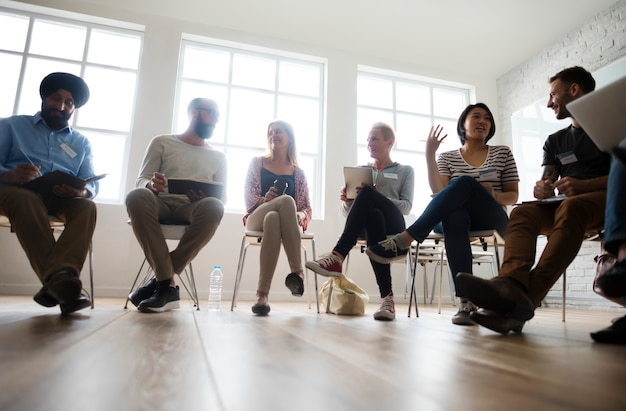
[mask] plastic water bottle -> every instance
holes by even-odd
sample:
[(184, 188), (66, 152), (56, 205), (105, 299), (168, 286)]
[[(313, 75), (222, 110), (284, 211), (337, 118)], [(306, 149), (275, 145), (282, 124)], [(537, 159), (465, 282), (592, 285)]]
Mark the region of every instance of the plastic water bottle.
[(221, 296), (223, 281), (223, 275), (220, 265), (215, 265), (213, 270), (210, 275), (209, 297), (208, 300), (208, 311), (221, 311), (221, 304), (222, 296)]

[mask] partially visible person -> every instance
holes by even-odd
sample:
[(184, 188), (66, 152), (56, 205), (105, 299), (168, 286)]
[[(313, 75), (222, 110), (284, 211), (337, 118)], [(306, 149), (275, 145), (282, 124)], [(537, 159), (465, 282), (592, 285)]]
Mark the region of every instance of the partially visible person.
[[(608, 180), (605, 219), (604, 249), (618, 258), (615, 265), (598, 279), (598, 286), (604, 295), (612, 299), (619, 299), (620, 303), (626, 302), (626, 165), (615, 155), (612, 161)], [(605, 343), (626, 344), (626, 315), (616, 320), (608, 327), (591, 334), (592, 339), (597, 342)]]
[[(391, 152), (395, 142), (395, 133), (392, 127), (383, 123), (375, 123), (369, 132), (367, 148), (374, 162), (364, 166), (372, 170), (374, 186), (364, 185), (357, 189), (357, 194), (354, 200), (348, 199), (345, 185), (341, 190), (340, 197), (343, 211), (347, 218), (344, 229), (332, 252), (323, 255), (317, 260), (307, 262), (306, 267), (321, 275), (332, 277), (341, 277), (343, 261), (360, 237), (364, 235), (368, 246), (377, 244), (389, 235), (402, 231), (405, 227), (404, 215), (409, 215), (412, 206), (414, 187), (414, 172), (412, 167), (392, 161)], [(395, 320), (395, 308), (389, 263), (381, 263), (370, 259), (376, 278), (381, 296), (380, 305), (374, 314), (376, 320)]]
[[(505, 206), (514, 204), (518, 198), (518, 175), (515, 160), (509, 147), (486, 144), (495, 134), (496, 127), (492, 113), (484, 103), (467, 105), (457, 121), (457, 133), (462, 145), (459, 149), (441, 153), (437, 162), (434, 156), (440, 144), (448, 135), (441, 136), (443, 130), (439, 126), (431, 128), (426, 144), (426, 159), (431, 190), (436, 194), (421, 216), (405, 231), (368, 248), (366, 252), (372, 259), (381, 263), (388, 262), (405, 255), (413, 240), (422, 243), (432, 230), (444, 234), (444, 243), (451, 272), (455, 274), (461, 272), (472, 273), (472, 253), (468, 231), (495, 229), (503, 239), (507, 232), (508, 217)], [(472, 302), (462, 296), (457, 285), (455, 294), (460, 297), (460, 308), (452, 318), (452, 323), (459, 325), (474, 325), (468, 315), (477, 309)]]
[[(561, 201), (523, 204), (514, 208), (511, 214), (506, 241), (502, 268), (498, 277), (487, 280), (464, 273), (457, 274), (457, 283), (463, 296), (483, 309), (470, 314), (470, 318), (479, 325), (503, 334), (513, 331), (520, 333), (526, 321), (534, 317), (534, 312), (550, 289), (577, 255), (586, 231), (601, 226), (604, 220), (607, 180), (610, 164), (610, 156), (600, 151), (567, 109), (566, 104), (594, 90), (596, 81), (588, 71), (580, 67), (572, 67), (563, 70), (550, 78), (550, 89), (548, 105), (555, 113), (557, 119), (571, 118), (571, 125), (549, 136), (543, 147), (543, 175), (534, 188), (534, 197), (539, 200), (550, 198), (557, 193), (566, 197)], [(547, 235), (547, 242), (539, 260), (534, 267), (537, 239), (538, 235)]]
[(260, 269), (255, 303), (252, 307), (252, 313), (259, 315), (267, 315), (270, 311), (268, 300), (271, 283), (277, 264), (281, 243), (286, 253), (291, 272), (285, 277), (285, 284), (294, 296), (302, 296), (304, 291), (304, 277), (301, 259), (301, 230), (306, 232), (312, 214), (306, 177), (302, 169), (298, 166), (295, 136), (293, 127), (285, 121), (278, 120), (270, 123), (267, 130), (267, 140), (269, 153), (263, 156), (253, 158), (248, 169), (244, 191), (247, 210), (243, 218), (246, 229), (263, 232), (260, 254)]
[[(53, 186), (51, 195), (39, 194), (19, 186), (40, 176), (58, 170), (86, 179), (95, 177), (91, 145), (88, 139), (70, 126), (69, 121), (75, 110), (83, 106), (89, 100), (89, 88), (81, 78), (67, 73), (56, 72), (45, 76), (40, 85), (41, 111), (33, 115), (16, 115), (0, 120), (0, 214), (8, 217), (20, 243), (43, 286), (33, 299), (45, 307), (59, 306), (63, 315), (89, 307), (91, 303), (88, 296), (81, 292), (82, 284), (79, 278), (91, 241), (96, 222), (96, 205), (92, 200), (98, 193), (99, 183), (95, 181), (78, 188), (64, 184)], [(57, 241), (50, 228), (48, 215), (53, 215), (64, 221), (65, 227)]]
[[(219, 109), (214, 101), (204, 98), (195, 98), (189, 103), (187, 111), (190, 121), (187, 129), (180, 135), (159, 135), (153, 138), (146, 150), (135, 188), (126, 195), (126, 204), (133, 231), (155, 275), (145, 286), (140, 287), (129, 295), (129, 300), (143, 312), (162, 312), (179, 307), (179, 287), (175, 285), (174, 274), (179, 274), (212, 238), (223, 217), (226, 188), (227, 166), (225, 155), (208, 144), (207, 140), (212, 136), (219, 117)], [(168, 179), (194, 180), (224, 185), (221, 198), (209, 197), (202, 191), (190, 190), (185, 194), (173, 194), (168, 192)], [(170, 251), (160, 226), (162, 222), (188, 225), (176, 248)]]

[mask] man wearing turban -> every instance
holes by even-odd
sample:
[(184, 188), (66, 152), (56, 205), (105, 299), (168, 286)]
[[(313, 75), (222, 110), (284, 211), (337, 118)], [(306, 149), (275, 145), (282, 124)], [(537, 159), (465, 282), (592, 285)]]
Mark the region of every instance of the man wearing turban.
[[(36, 192), (21, 186), (26, 183), (48, 173), (59, 170), (86, 180), (95, 176), (91, 146), (88, 139), (68, 125), (74, 110), (84, 105), (89, 100), (89, 88), (81, 78), (67, 73), (51, 73), (42, 80), (40, 87), (40, 95), (42, 99), (41, 111), (33, 115), (16, 115), (0, 120), (0, 214), (8, 217), (20, 243), (43, 286), (33, 299), (38, 303), (47, 307), (59, 305), (63, 316), (91, 306), (90, 298), (82, 292), (82, 284), (79, 278), (91, 241), (96, 221), (96, 205), (92, 200), (98, 192), (98, 182), (94, 181), (78, 187), (65, 184), (54, 185), (49, 192)], [(48, 215), (54, 215), (64, 222), (65, 228), (59, 238), (55, 239), (49, 225)]]

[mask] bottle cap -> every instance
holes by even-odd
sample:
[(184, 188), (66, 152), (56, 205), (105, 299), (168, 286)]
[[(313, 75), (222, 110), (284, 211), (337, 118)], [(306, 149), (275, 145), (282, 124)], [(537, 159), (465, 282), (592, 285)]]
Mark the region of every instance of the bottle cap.
[(221, 266), (219, 265), (214, 265), (214, 268), (219, 269), (221, 269)]

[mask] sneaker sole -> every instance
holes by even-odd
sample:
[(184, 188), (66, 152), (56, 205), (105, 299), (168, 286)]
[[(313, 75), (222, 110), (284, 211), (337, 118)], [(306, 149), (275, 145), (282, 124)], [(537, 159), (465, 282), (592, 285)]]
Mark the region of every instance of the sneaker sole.
[(484, 309), (491, 310), (506, 314), (509, 317), (519, 321), (527, 321), (534, 317), (534, 312), (533, 308), (507, 299), (502, 298), (498, 290), (491, 285), (487, 280), (470, 275), (460, 275), (456, 277), (456, 281), (460, 289), (462, 289), (465, 297), (476, 305)]
[(382, 321), (393, 321), (395, 318), (395, 313), (390, 315), (389, 313), (375, 313), (373, 317), (375, 320)]
[(138, 307), (139, 311), (146, 313), (153, 312), (159, 313), (174, 309), (176, 309), (180, 308), (180, 302), (178, 301), (173, 301), (166, 303), (164, 306), (160, 307), (151, 307), (141, 306), (141, 305)]
[(369, 258), (379, 263), (384, 264), (389, 264), (395, 261), (405, 258), (406, 254), (402, 254), (395, 256), (397, 257), (389, 258), (384, 258), (373, 252), (368, 248), (367, 247), (365, 251)]
[(327, 277), (340, 278), (344, 275), (340, 272), (329, 271), (325, 269), (311, 261), (306, 263), (306, 267), (311, 270), (320, 275)]

